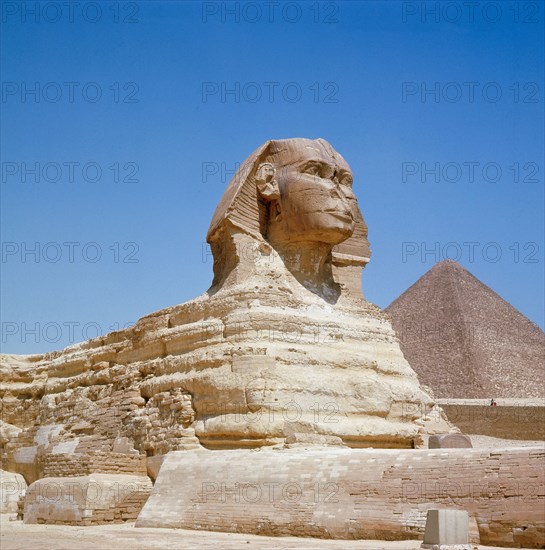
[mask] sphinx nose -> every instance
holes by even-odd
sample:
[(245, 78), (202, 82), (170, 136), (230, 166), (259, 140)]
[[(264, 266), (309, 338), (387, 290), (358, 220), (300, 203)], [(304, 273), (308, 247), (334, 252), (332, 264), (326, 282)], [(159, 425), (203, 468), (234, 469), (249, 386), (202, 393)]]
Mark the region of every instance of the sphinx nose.
[(345, 195), (344, 194), (339, 187), (339, 186), (334, 183), (333, 183), (330, 188), (329, 190), (329, 194), (331, 198), (340, 199), (345, 199)]

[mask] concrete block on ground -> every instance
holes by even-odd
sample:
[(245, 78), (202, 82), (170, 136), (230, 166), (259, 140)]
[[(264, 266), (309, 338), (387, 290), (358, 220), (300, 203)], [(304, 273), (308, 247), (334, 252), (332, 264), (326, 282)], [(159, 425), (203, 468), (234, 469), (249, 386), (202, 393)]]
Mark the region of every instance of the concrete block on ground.
[(464, 510), (442, 509), (428, 509), (427, 515), (423, 546), (423, 548), (429, 547), (435, 545), (467, 545), (469, 542), (469, 517), (468, 512)]

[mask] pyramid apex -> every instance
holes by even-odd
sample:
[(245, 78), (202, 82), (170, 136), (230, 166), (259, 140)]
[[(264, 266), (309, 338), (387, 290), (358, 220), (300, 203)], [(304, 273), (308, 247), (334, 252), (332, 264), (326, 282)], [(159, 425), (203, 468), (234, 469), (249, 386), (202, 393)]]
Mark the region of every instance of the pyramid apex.
[(445, 259), (436, 263), (431, 269), (438, 268), (438, 267), (445, 268), (458, 268), (465, 269), (460, 263), (455, 260), (448, 258)]

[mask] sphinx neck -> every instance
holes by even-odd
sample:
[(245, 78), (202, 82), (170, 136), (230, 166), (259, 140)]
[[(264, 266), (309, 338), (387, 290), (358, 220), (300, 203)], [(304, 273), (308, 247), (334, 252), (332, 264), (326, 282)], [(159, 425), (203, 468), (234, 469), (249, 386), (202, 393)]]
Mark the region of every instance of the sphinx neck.
[(299, 282), (309, 290), (313, 292), (321, 295), (329, 300), (338, 298), (339, 288), (333, 278), (331, 262), (331, 254), (333, 245), (325, 243), (311, 243), (304, 241), (299, 242), (279, 243), (271, 243), (281, 257), (283, 262), (286, 267)]

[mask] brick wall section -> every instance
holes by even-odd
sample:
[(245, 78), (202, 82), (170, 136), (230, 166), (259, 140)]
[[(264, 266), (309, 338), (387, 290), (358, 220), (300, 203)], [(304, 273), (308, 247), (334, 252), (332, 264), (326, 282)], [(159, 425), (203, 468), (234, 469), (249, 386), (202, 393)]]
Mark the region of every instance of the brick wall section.
[(174, 389), (156, 394), (146, 401), (145, 407), (138, 409), (131, 417), (127, 419), (125, 431), (131, 434), (137, 448), (157, 454), (164, 454), (172, 450), (182, 449), (189, 445), (198, 446), (199, 442), (195, 435), (194, 429), (190, 427), (195, 418), (195, 413), (192, 407), (191, 395), (178, 388)]
[(500, 404), (495, 407), (463, 400), (450, 400), (438, 400), (441, 407), (445, 412), (450, 421), (458, 427), (463, 433), (484, 435), (499, 438), (521, 440), (545, 440), (545, 400), (535, 399), (533, 403), (529, 405), (516, 404), (518, 405)]
[(63, 477), (82, 476), (94, 473), (128, 474), (141, 475), (147, 475), (146, 458), (144, 455), (131, 455), (119, 453), (94, 451), (85, 455), (79, 454), (49, 454), (44, 457), (43, 477)]
[(305, 449), (246, 451), (194, 451), (169, 453), (162, 466), (152, 493), (137, 520), (137, 527), (168, 527), (240, 532), (267, 535), (311, 536), (320, 538), (415, 539), (423, 537), (426, 513), (429, 508), (450, 508), (467, 510), (477, 524), (482, 544), (516, 547), (542, 548), (545, 544), (545, 450), (537, 448), (490, 451), (475, 449), (421, 450), (387, 450), (317, 448)]
[[(143, 455), (163, 454), (171, 450), (187, 449), (199, 446), (199, 442), (191, 425), (195, 417), (190, 394), (177, 388), (156, 394), (148, 399), (142, 397), (140, 391), (127, 387), (131, 379), (127, 380), (120, 375), (119, 388), (112, 384), (101, 387), (81, 387), (46, 396), (39, 400), (39, 414), (30, 420), (34, 423), (0, 448), (0, 462), (7, 469), (22, 473), (29, 484), (43, 476), (84, 475), (92, 471), (110, 472), (108, 460), (101, 462), (98, 457), (113, 451), (114, 441), (119, 437), (127, 437), (136, 451)], [(82, 466), (79, 470), (77, 462), (84, 462), (83, 455), (94, 455), (100, 467), (97, 471)], [(69, 454), (78, 456), (73, 459), (61, 458), (59, 450), (55, 447), (73, 443), (74, 447)], [(114, 468), (122, 472), (141, 474), (140, 461), (129, 462), (138, 468), (131, 472), (123, 469), (118, 459), (114, 458)], [(34, 459), (28, 463), (22, 464), (19, 456), (22, 448), (28, 449)], [(59, 468), (63, 463), (68, 468), (64, 471)], [(47, 437), (39, 436), (48, 430)], [(24, 402), (18, 406), (22, 411)], [(14, 405), (10, 405), (13, 410), (18, 410)]]

